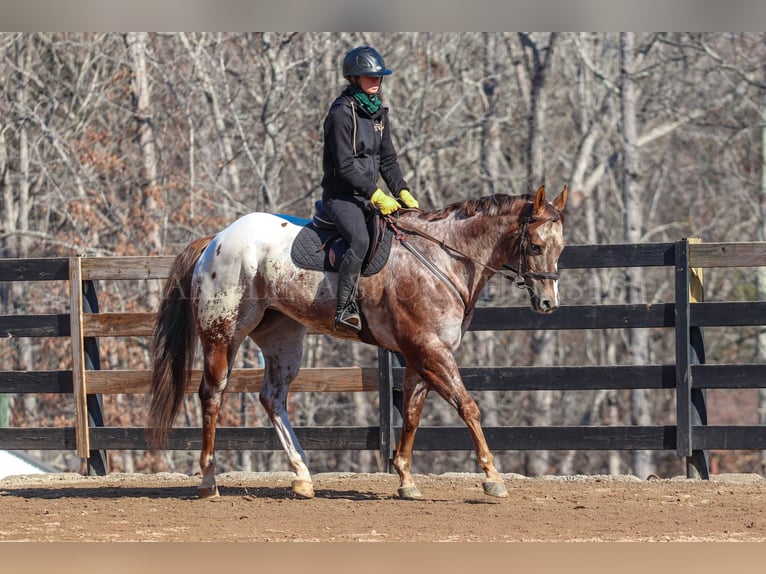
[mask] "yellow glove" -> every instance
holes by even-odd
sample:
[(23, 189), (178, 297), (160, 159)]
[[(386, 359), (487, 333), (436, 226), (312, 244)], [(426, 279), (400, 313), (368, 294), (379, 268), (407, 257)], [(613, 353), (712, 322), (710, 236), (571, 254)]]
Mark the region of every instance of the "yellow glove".
[(399, 194), (399, 199), (406, 207), (411, 208), (419, 208), (419, 204), (417, 200), (411, 195), (410, 191), (406, 189), (402, 189)]
[(375, 207), (379, 210), (382, 215), (388, 215), (398, 210), (400, 207), (399, 203), (392, 197), (384, 193), (381, 189), (377, 189), (371, 197), (371, 201)]

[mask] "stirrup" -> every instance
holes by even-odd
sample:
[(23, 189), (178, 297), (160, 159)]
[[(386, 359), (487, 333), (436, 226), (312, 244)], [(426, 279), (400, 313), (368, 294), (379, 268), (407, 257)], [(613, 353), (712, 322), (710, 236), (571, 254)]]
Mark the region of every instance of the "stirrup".
[(360, 315), (355, 308), (355, 306), (350, 306), (335, 315), (335, 329), (339, 326), (343, 327), (349, 330), (357, 332), (361, 331), (361, 319)]

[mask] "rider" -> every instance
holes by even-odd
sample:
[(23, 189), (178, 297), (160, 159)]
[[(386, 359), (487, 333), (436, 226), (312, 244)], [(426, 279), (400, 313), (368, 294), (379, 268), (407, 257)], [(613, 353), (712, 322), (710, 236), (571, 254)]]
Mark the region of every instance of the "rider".
[(383, 107), (379, 95), (383, 76), (392, 74), (391, 70), (386, 68), (382, 57), (373, 47), (359, 46), (349, 51), (344, 57), (342, 71), (349, 84), (332, 104), (324, 121), (324, 136), (322, 193), (323, 207), (349, 245), (339, 267), (338, 290), (335, 324), (353, 331), (361, 331), (361, 320), (356, 303), (356, 289), (363, 262), (369, 247), (370, 240), (365, 218), (371, 204), (385, 216), (399, 209), (400, 203), (377, 186), (379, 174), (393, 195), (407, 207), (418, 208), (418, 203), (410, 192), (402, 174), (391, 138), (387, 108)]

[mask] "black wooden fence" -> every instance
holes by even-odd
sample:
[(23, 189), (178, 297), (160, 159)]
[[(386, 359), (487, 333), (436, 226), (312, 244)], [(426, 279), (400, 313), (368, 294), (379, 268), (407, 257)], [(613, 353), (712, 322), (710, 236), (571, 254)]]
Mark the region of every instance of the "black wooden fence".
[[(485, 427), (485, 432), (492, 450), (666, 450), (686, 459), (688, 476), (708, 478), (707, 450), (766, 450), (766, 426), (708, 426), (705, 399), (705, 389), (766, 388), (766, 364), (705, 364), (703, 327), (766, 325), (766, 302), (710, 302), (702, 299), (697, 269), (721, 267), (753, 267), (766, 265), (766, 243), (699, 243), (685, 239), (670, 243), (567, 246), (558, 265), (564, 274), (569, 269), (648, 267), (673, 267), (675, 284), (675, 301), (657, 304), (565, 305), (549, 316), (537, 314), (526, 307), (478, 308), (469, 330), (555, 330), (665, 328), (674, 330), (675, 364), (526, 367), (467, 367), (460, 369), (467, 388), (473, 391), (643, 389), (676, 389), (676, 425), (648, 426)], [(73, 428), (0, 428), (0, 449), (77, 450), (80, 456), (87, 456), (92, 473), (106, 473), (104, 451), (147, 448), (142, 428), (103, 428), (98, 394), (88, 393), (85, 376), (77, 375), (78, 346), (87, 372), (99, 368), (95, 336), (146, 335), (153, 317), (150, 313), (136, 319), (117, 313), (98, 328), (83, 328), (71, 313), (47, 315), (0, 315), (0, 337), (70, 337), (76, 364), (72, 371), (40, 372), (0, 371), (0, 393), (54, 392), (75, 394), (87, 409), (87, 421), (82, 413)], [(368, 427), (309, 427), (295, 429), (305, 449), (318, 450), (344, 449), (378, 450), (389, 463), (398, 434), (394, 413), (399, 401), (404, 368), (393, 354), (380, 350), (378, 370), (362, 369), (355, 371), (356, 382), (345, 381), (341, 386), (323, 385), (316, 390), (355, 390), (380, 393), (380, 425)], [(84, 313), (99, 311), (93, 282), (99, 279), (161, 278), (172, 258), (126, 258), (63, 259), (0, 260), (0, 281), (69, 280), (73, 310), (80, 304)], [(280, 450), (271, 428), (219, 428), (216, 444), (218, 449)], [(468, 430), (462, 427), (420, 427), (415, 445), (418, 450), (473, 450)], [(123, 380), (132, 373), (106, 373), (100, 376), (102, 392), (147, 392), (146, 382), (131, 386)], [(202, 436), (199, 428), (173, 428), (169, 449), (200, 449)], [(158, 261), (160, 272), (153, 268), (152, 261)], [(71, 272), (83, 265), (83, 274)], [(309, 383), (300, 390), (313, 390)]]

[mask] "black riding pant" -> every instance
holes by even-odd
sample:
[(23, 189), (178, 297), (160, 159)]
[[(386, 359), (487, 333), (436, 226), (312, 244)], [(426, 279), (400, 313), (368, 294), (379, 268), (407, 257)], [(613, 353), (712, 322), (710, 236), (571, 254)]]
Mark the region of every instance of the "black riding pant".
[(370, 241), (366, 221), (368, 200), (355, 196), (355, 197), (327, 199), (323, 200), (324, 209), (333, 220), (339, 232), (349, 244), (349, 249), (361, 262), (365, 259), (369, 246)]

